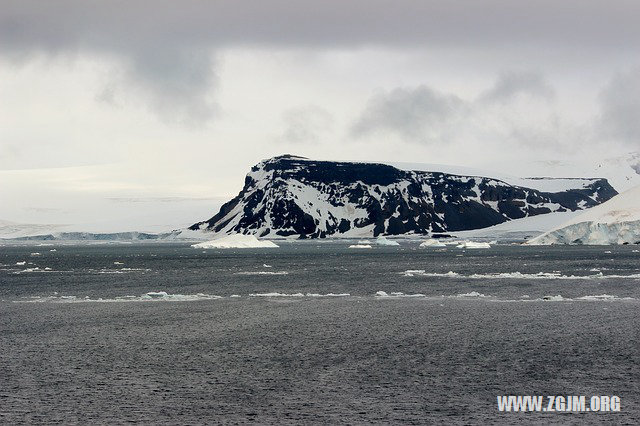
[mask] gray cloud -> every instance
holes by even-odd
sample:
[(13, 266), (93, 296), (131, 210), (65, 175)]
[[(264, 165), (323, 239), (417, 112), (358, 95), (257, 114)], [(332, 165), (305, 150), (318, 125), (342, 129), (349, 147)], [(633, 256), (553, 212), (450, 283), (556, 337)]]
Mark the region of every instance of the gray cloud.
[(212, 118), (217, 109), (216, 103), (210, 98), (209, 91), (215, 87), (216, 80), (214, 70), (214, 64), (209, 52), (189, 49), (177, 49), (158, 52), (152, 51), (138, 52), (127, 61), (125, 77), (125, 86), (129, 88), (134, 87), (141, 91), (147, 100), (151, 109), (159, 115), (162, 120), (172, 122), (178, 122), (190, 124), (199, 124)]
[(391, 2), (385, 0), (307, 1), (270, 0), (242, 2), (234, 0), (205, 1), (187, 0), (176, 2), (171, 0), (112, 2), (89, 2), (82, 0), (60, 0), (52, 3), (33, 0), (4, 0), (0, 18), (0, 36), (6, 44), (54, 49), (85, 46), (126, 48), (143, 44), (162, 46), (167, 41), (185, 46), (191, 45), (270, 44), (340, 46), (381, 44), (395, 46), (456, 43), (471, 46), (531, 43), (537, 45), (544, 43), (625, 48), (640, 45), (640, 31), (635, 20), (640, 12), (640, 4), (630, 0), (614, 0), (604, 3), (597, 0), (544, 0), (528, 3), (499, 0), (466, 1), (410, 0)]
[(322, 134), (331, 129), (333, 125), (334, 119), (330, 113), (321, 107), (312, 105), (290, 109), (284, 112), (283, 117), (285, 124), (285, 129), (282, 138), (283, 141), (291, 143), (314, 144), (319, 142)]
[[(467, 100), (450, 93), (443, 93), (424, 85), (411, 88), (399, 88), (372, 95), (358, 118), (352, 125), (351, 132), (354, 137), (367, 137), (383, 131), (396, 135), (403, 141), (426, 144), (448, 145), (460, 143), (464, 146), (477, 143), (511, 144), (515, 143), (519, 146), (530, 146), (547, 147), (563, 145), (570, 146), (574, 141), (576, 131), (572, 125), (564, 122), (550, 102), (555, 95), (555, 91), (542, 74), (530, 72), (508, 72), (500, 75), (491, 87), (474, 100)], [(526, 95), (523, 102), (519, 102), (520, 95)], [(537, 102), (541, 98), (545, 103)]]
[[(626, 0), (599, 1), (595, 0), (544, 0), (526, 3), (507, 0), (462, 1), (414, 0), (390, 2), (384, 0), (322, 1), (296, 1), (280, 0), (241, 2), (232, 0), (210, 2), (197, 0), (158, 0), (151, 3), (143, 0), (92, 2), (81, 0), (40, 1), (34, 0), (5, 0), (0, 9), (0, 51), (4, 57), (17, 61), (26, 61), (34, 54), (98, 53), (121, 59), (130, 86), (146, 92), (150, 106), (164, 119), (171, 117), (201, 121), (209, 119), (215, 113), (215, 103), (207, 97), (215, 82), (210, 54), (217, 49), (243, 46), (328, 49), (335, 48), (387, 47), (407, 49), (469, 49), (476, 50), (508, 48), (533, 54), (555, 50), (590, 52), (596, 58), (599, 52), (635, 52), (640, 46), (640, 27), (636, 22), (640, 12), (640, 2)], [(495, 90), (509, 90), (509, 82), (505, 81), (504, 86)]]
[(359, 118), (352, 127), (352, 133), (356, 136), (363, 136), (381, 130), (394, 132), (406, 139), (427, 141), (436, 140), (440, 134), (439, 130), (464, 112), (466, 105), (464, 101), (456, 96), (440, 93), (426, 86), (420, 86), (415, 88), (397, 88), (391, 91), (377, 94), (372, 97)]
[(601, 114), (599, 122), (599, 129), (602, 136), (613, 138), (623, 142), (634, 144), (636, 149), (640, 144), (640, 68), (616, 75), (601, 92), (599, 98), (601, 110)]
[(485, 92), (480, 96), (479, 100), (483, 102), (507, 102), (520, 95), (525, 95), (550, 100), (555, 96), (555, 92), (552, 86), (549, 84), (541, 73), (528, 71), (522, 72), (507, 72), (500, 75), (493, 87)]

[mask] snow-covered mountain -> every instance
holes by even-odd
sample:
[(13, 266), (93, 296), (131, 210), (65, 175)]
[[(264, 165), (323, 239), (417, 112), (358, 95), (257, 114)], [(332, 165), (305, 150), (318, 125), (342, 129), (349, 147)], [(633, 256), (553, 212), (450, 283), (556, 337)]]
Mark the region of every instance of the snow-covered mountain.
[(529, 241), (529, 245), (568, 244), (605, 245), (612, 244), (640, 244), (640, 185), (622, 193), (602, 204), (594, 207), (578, 215), (560, 226)]
[(207, 230), (222, 234), (241, 233), (261, 236), (289, 236), (310, 237), (341, 236), (350, 237), (409, 234), (429, 234), (483, 228), (516, 219), (548, 213), (581, 210), (599, 204), (618, 194), (605, 179), (574, 178), (570, 179), (536, 178), (528, 181), (529, 187), (515, 185), (490, 177), (458, 175), (434, 171), (403, 170), (386, 164), (315, 161), (300, 157), (285, 155), (263, 161), (252, 168), (239, 195), (222, 206), (219, 212), (210, 219), (191, 225), (190, 230)]

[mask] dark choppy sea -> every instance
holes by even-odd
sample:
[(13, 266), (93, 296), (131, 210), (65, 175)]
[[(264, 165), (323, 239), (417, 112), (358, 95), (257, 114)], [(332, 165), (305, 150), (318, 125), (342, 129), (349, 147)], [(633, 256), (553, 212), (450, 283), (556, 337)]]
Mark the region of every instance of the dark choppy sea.
[[(112, 423), (179, 424), (244, 423), (269, 424), (360, 423), (456, 424), (581, 423), (637, 424), (640, 420), (640, 254), (635, 247), (539, 247), (497, 246), (485, 250), (417, 249), (417, 242), (405, 242), (398, 246), (356, 250), (338, 242), (283, 243), (279, 249), (197, 250), (185, 244), (0, 246), (0, 423)], [(620, 413), (498, 413), (496, 395), (620, 395)]]

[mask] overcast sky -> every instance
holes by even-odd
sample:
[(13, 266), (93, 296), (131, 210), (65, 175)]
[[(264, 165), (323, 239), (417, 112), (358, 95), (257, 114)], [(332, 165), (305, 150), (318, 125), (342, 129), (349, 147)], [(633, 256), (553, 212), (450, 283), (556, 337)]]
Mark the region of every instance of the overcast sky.
[(196, 213), (184, 222), (201, 220), (206, 207), (240, 191), (247, 168), (262, 159), (287, 152), (320, 159), (444, 163), (512, 172), (520, 161), (568, 159), (586, 163), (640, 149), (640, 24), (640, 2), (579, 0), (547, 1), (381, 1), (313, 1), (58, 1), (0, 0), (0, 219), (41, 223), (82, 222), (97, 214), (120, 218), (134, 206), (138, 212), (161, 203), (188, 206)]

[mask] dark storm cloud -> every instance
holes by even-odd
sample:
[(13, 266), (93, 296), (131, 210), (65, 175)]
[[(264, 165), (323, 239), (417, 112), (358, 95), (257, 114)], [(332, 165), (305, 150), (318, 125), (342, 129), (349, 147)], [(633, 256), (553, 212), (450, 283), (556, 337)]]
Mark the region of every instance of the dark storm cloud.
[(628, 143), (633, 144), (636, 149), (640, 146), (640, 68), (616, 75), (601, 92), (599, 97), (601, 109), (600, 128), (603, 136), (613, 138)]
[(161, 0), (151, 2), (138, 0), (114, 1), (61, 0), (57, 1), (5, 0), (0, 12), (3, 44), (30, 46), (52, 49), (74, 46), (118, 46), (122, 49), (147, 43), (162, 46), (166, 44), (210, 45), (253, 44), (344, 46), (378, 44), (401, 46), (430, 43), (443, 44), (485, 45), (534, 43), (573, 44), (588, 46), (614, 46), (618, 48), (638, 46), (640, 38), (637, 17), (640, 12), (640, 4), (633, 0), (614, 0), (605, 2), (594, 0), (545, 0), (530, 2), (506, 0), (390, 1), (386, 0), (322, 1), (259, 0), (249, 1), (227, 0), (212, 1), (188, 0), (179, 1)]
[(244, 46), (324, 49), (331, 48), (387, 47), (399, 49), (432, 48), (499, 49), (503, 47), (516, 47), (520, 51), (542, 52), (552, 49), (579, 50), (583, 53), (609, 49), (633, 51), (640, 47), (640, 26), (636, 24), (640, 11), (640, 2), (632, 0), (603, 1), (589, 0), (546, 0), (531, 2), (504, 0), (469, 1), (461, 0), (436, 1), (340, 0), (315, 1), (265, 0), (244, 1), (232, 0), (208, 1), (194, 0), (172, 1), (114, 0), (110, 1), (62, 0), (56, 1), (4, 0), (0, 8), (0, 55), (18, 61), (28, 60), (32, 54), (86, 53), (105, 54), (118, 57), (128, 66), (127, 71), (131, 81), (148, 90), (150, 105), (160, 112), (174, 110), (197, 119), (207, 119), (216, 107), (204, 94), (216, 82), (211, 76), (211, 53), (217, 49)]

